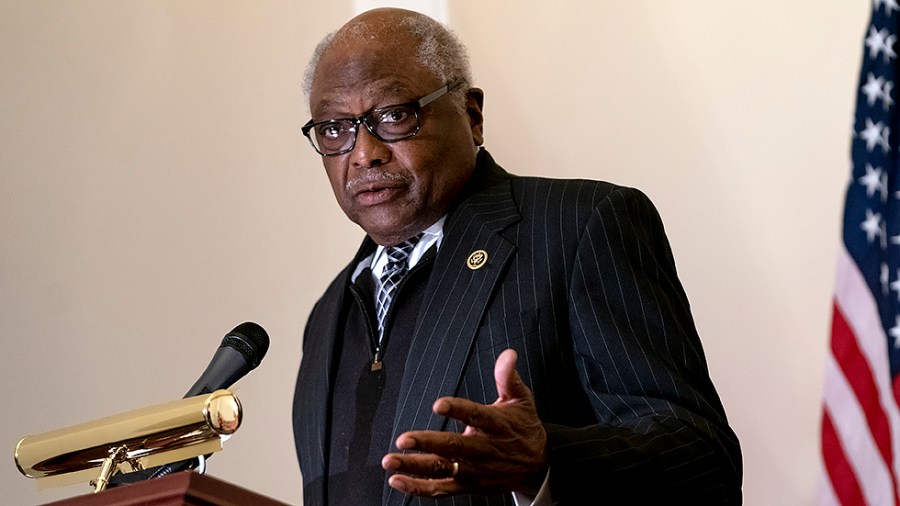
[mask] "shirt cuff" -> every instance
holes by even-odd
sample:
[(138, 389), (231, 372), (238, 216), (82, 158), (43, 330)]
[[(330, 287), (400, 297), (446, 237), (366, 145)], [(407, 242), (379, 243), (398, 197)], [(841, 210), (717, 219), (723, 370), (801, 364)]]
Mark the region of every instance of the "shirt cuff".
[(543, 482), (536, 496), (531, 496), (527, 494), (516, 492), (512, 492), (515, 506), (551, 506), (551, 502), (552, 500), (550, 492), (549, 479), (550, 470), (548, 469)]

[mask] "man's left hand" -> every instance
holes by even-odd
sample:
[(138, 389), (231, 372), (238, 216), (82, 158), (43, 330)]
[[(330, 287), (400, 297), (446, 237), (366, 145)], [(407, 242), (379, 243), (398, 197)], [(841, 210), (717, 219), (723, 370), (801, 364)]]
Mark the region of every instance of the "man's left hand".
[(382, 458), (382, 468), (395, 472), (388, 480), (391, 486), (407, 494), (426, 496), (515, 492), (536, 495), (547, 473), (546, 432), (538, 417), (532, 393), (515, 370), (517, 355), (514, 350), (504, 350), (495, 363), (494, 374), (498, 395), (497, 400), (488, 406), (460, 398), (447, 397), (438, 399), (432, 407), (436, 414), (462, 421), (467, 425), (463, 433), (432, 431), (411, 431), (401, 434), (396, 441), (398, 449), (417, 453), (391, 453)]

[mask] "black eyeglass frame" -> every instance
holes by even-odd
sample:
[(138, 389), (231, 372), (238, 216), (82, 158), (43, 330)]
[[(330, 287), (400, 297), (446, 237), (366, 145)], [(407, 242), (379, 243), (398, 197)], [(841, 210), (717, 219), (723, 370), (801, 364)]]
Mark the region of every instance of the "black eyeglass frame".
[[(308, 140), (317, 153), (324, 157), (343, 155), (352, 151), (355, 147), (359, 132), (359, 124), (364, 125), (371, 135), (380, 141), (386, 143), (391, 143), (411, 138), (417, 135), (421, 127), (419, 113), (422, 108), (454, 90), (465, 83), (465, 79), (458, 79), (447, 84), (417, 100), (404, 103), (375, 108), (359, 116), (351, 118), (334, 118), (314, 123), (311, 118), (301, 129), (302, 133)], [(400, 107), (407, 107), (411, 109), (416, 120), (416, 128), (410, 134), (393, 139), (384, 139), (375, 131), (375, 127), (369, 123), (369, 119), (384, 111)], [(351, 122), (353, 126), (353, 140), (348, 148), (332, 153), (323, 153), (316, 145), (310, 133), (316, 126), (342, 121)]]

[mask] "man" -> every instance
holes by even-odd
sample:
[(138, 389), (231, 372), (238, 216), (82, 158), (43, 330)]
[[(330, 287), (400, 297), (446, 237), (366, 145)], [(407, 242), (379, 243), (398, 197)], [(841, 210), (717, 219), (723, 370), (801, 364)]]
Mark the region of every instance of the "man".
[(312, 119), (303, 129), (322, 159), (339, 206), (368, 234), (356, 255), (315, 306), (307, 324), (294, 403), (295, 441), (304, 481), (304, 504), (543, 504), (740, 503), (741, 452), (712, 383), (663, 228), (652, 204), (638, 191), (600, 182), (514, 177), (497, 166), (483, 145), (483, 91), (474, 87), (464, 49), (448, 30), (424, 15), (396, 9), (380, 9), (361, 14), (321, 43), (310, 64), (306, 79)]

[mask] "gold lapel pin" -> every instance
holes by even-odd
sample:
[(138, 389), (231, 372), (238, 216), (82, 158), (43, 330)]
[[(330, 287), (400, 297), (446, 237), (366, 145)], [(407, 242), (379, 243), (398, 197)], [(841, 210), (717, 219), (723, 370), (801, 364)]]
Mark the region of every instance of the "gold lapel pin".
[(478, 250), (471, 253), (468, 258), (466, 262), (467, 267), (472, 270), (476, 270), (481, 268), (486, 264), (488, 257), (488, 253), (484, 250)]

